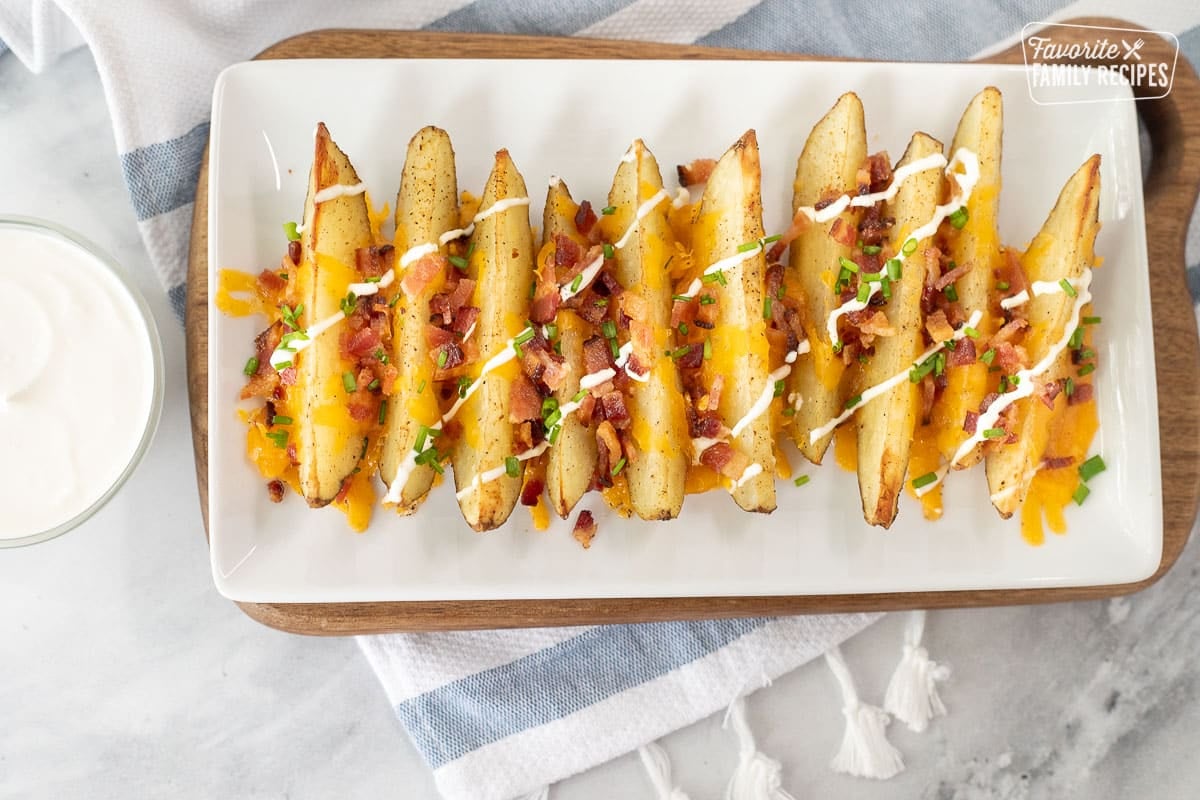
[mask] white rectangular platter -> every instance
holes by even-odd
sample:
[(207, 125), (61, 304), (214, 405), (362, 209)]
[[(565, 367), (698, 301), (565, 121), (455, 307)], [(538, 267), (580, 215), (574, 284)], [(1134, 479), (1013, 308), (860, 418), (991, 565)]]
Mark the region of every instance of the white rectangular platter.
[(717, 157), (747, 128), (756, 128), (762, 153), (765, 224), (769, 234), (788, 224), (795, 160), (810, 129), (843, 91), (856, 91), (866, 107), (870, 152), (886, 148), (896, 160), (918, 128), (948, 143), (965, 103), (987, 84), (1002, 89), (1005, 105), (1001, 239), (1021, 247), (1035, 234), (1066, 179), (1092, 152), (1103, 155), (1099, 254), (1105, 258), (1093, 284), (1095, 312), (1105, 319), (1097, 331), (1099, 430), (1092, 448), (1109, 464), (1084, 505), (1067, 510), (1069, 532), (1034, 548), (1021, 539), (1018, 519), (1001, 520), (989, 505), (982, 468), (952, 475), (945, 489), (945, 517), (931, 524), (907, 495), (891, 531), (870, 528), (862, 521), (856, 478), (832, 464), (813, 468), (792, 451), (792, 466), (812, 480), (800, 489), (780, 481), (778, 510), (770, 515), (746, 514), (722, 491), (689, 497), (680, 518), (665, 524), (619, 519), (593, 494), (578, 506), (595, 511), (600, 531), (589, 551), (575, 543), (567, 520), (539, 533), (520, 507), (501, 530), (477, 535), (462, 522), (450, 484), (438, 487), (414, 516), (398, 518), (380, 507), (368, 532), (353, 534), (333, 508), (314, 512), (294, 495), (275, 506), (244, 452), (244, 425), (237, 419), (237, 397), (260, 320), (229, 318), (209, 308), (209, 517), (212, 567), (218, 590), (231, 599), (253, 603), (781, 595), (1066, 587), (1137, 581), (1153, 574), (1161, 558), (1162, 528), (1157, 402), (1137, 121), (1133, 101), (1038, 106), (1028, 96), (1023, 68), (997, 65), (722, 61), (292, 60), (242, 63), (224, 71), (215, 86), (209, 172), (209, 286), (220, 267), (256, 271), (276, 265), (282, 254), (282, 223), (301, 217), (315, 123), (324, 120), (379, 204), (393, 202), (409, 137), (427, 123), (446, 128), (455, 144), (460, 189), (480, 193), (497, 148), (508, 148), (530, 187), (532, 220), (539, 221), (548, 176), (562, 175), (576, 198), (603, 205), (615, 168), (633, 137), (646, 140), (674, 188), (671, 166), (700, 157)]

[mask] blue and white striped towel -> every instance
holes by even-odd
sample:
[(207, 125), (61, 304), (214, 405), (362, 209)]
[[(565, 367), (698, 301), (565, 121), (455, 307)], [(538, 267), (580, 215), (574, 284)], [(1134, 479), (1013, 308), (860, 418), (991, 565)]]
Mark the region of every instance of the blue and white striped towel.
[[(790, 0), (589, 0), (569, 5), (546, 0), (414, 0), (401, 4), (292, 0), (285, 4), (139, 0), (100, 5), (85, 0), (0, 0), (0, 40), (31, 68), (38, 71), (75, 46), (91, 47), (111, 106), (122, 166), (150, 258), (181, 317), (187, 245), (198, 169), (207, 137), (212, 84), (221, 69), (286, 37), (309, 29), (335, 27), (401, 28), (590, 36), (905, 60), (959, 60), (1017, 39), (1022, 25), (1033, 20), (1132, 13), (1116, 0), (1023, 0), (972, 5), (939, 0), (893, 7), (880, 19), (876, 0), (848, 0), (801, 10)], [(376, 671), (399, 717), (447, 798), (506, 800), (623, 754), (724, 707), (737, 697), (833, 648), (827, 658), (842, 687), (849, 728), (839, 758), (841, 768), (883, 776), (900, 768), (897, 752), (881, 746), (875, 765), (853, 765), (854, 747), (881, 730), (877, 709), (860, 703), (835, 646), (874, 621), (872, 614), (787, 619), (759, 619), (561, 629), (360, 637), (360, 645)], [(1195, 64), (1200, 58), (1200, 5), (1180, 3), (1137, 7), (1140, 25), (1179, 33), (1183, 51)], [(928, 685), (943, 676), (919, 647), (921, 617), (913, 617), (901, 668)], [(1200, 229), (1194, 218), (1188, 241), (1189, 284), (1200, 296)]]

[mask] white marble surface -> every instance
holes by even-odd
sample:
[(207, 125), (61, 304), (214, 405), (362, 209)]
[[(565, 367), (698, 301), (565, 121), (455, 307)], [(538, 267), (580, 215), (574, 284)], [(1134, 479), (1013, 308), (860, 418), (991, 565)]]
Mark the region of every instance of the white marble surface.
[[(432, 783), (352, 641), (287, 637), (251, 622), (212, 589), (195, 486), (186, 408), (182, 333), (150, 271), (121, 179), (98, 78), (87, 54), (75, 53), (42, 77), (28, 76), (11, 55), (0, 58), (0, 212), (46, 216), (74, 227), (106, 248), (135, 273), (156, 314), (169, 362), (165, 413), (154, 448), (122, 493), (89, 524), (55, 542), (0, 554), (0, 797), (181, 798), (435, 797)], [(1189, 601), (1200, 561), (1193, 546), (1161, 584), (1128, 600), (1028, 608), (942, 612), (931, 615), (926, 638), (934, 654), (956, 670), (943, 695), (951, 713), (920, 736), (892, 726), (891, 739), (905, 754), (909, 770), (882, 785), (835, 775), (826, 766), (840, 739), (842, 723), (832, 678), (821, 663), (804, 667), (751, 698), (748, 711), (762, 750), (783, 762), (785, 784), (797, 798), (1169, 798), (1194, 796), (1200, 773), (1193, 746), (1200, 738), (1200, 676), (1192, 662), (1200, 647), (1200, 621)], [(737, 755), (730, 736), (713, 717), (665, 739), (679, 781), (695, 799), (719, 796)], [(888, 618), (844, 647), (866, 697), (878, 702), (899, 652), (901, 617)], [(555, 787), (553, 800), (653, 797), (635, 757), (625, 757)]]

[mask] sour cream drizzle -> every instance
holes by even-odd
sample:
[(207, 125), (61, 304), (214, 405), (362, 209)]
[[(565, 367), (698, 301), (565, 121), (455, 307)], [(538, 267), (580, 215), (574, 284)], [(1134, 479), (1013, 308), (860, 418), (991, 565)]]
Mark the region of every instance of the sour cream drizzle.
[(824, 425), (810, 432), (810, 443), (814, 443), (830, 433), (839, 425), (868, 403), (909, 379), (909, 371), (943, 349), (948, 341), (958, 341), (964, 337), (968, 328), (976, 328), (983, 316), (982, 311), (976, 310), (972, 314), (966, 324), (955, 331), (951, 338), (931, 346), (908, 367), (884, 381), (862, 392), (858, 403), (847, 409)]
[[(946, 467), (953, 467), (968, 455), (976, 445), (986, 440), (984, 431), (993, 428), (1003, 412), (1016, 401), (1032, 395), (1036, 388), (1034, 378), (1050, 369), (1060, 354), (1066, 349), (1080, 322), (1080, 317), (1083, 307), (1091, 301), (1090, 285), (1093, 271), (1086, 267), (1081, 276), (1072, 285), (1076, 287), (1077, 295), (1072, 310), (1072, 316), (1061, 337), (1049, 349), (1044, 357), (1032, 367), (1019, 371), (1008, 380), (1011, 387), (1015, 381), (1015, 389), (999, 395), (977, 419), (975, 433), (963, 441)], [(939, 471), (937, 478), (934, 482), (915, 490), (919, 497), (930, 491), (940, 483), (946, 473), (945, 469)]]
[(765, 242), (761, 239), (753, 243), (753, 246), (717, 261), (705, 269), (701, 277), (693, 280), (684, 294), (694, 296), (703, 286), (703, 277), (734, 269), (742, 263), (756, 256), (765, 249)]
[[(457, 499), (461, 501), (475, 491), (481, 488), (483, 484), (496, 480), (505, 475), (508, 467), (504, 465), (477, 474), (473, 481), (461, 490), (456, 493)], [(519, 461), (526, 461), (542, 454), (549, 446), (548, 440), (543, 440), (540, 444), (514, 457)]]
[(646, 383), (649, 379), (649, 370), (645, 373), (640, 373), (628, 368), (628, 362), (631, 356), (633, 347), (632, 342), (628, 342), (619, 348), (618, 352), (618, 356), (615, 362), (615, 368), (624, 370), (628, 377), (636, 381)]
[(285, 369), (285, 364), (293, 363), (294, 356), (311, 346), (316, 337), (332, 327), (345, 318), (344, 312), (338, 311), (307, 328), (294, 332), (301, 334), (286, 344), (281, 343), (272, 353), (270, 360), (271, 366), (277, 370)]
[[(831, 219), (850, 205), (869, 206), (879, 201), (894, 198), (904, 180), (920, 172), (937, 167), (945, 167), (946, 174), (954, 178), (959, 190), (958, 195), (947, 203), (937, 206), (933, 216), (927, 223), (912, 231), (904, 240), (919, 242), (934, 235), (945, 218), (966, 205), (980, 177), (979, 161), (975, 153), (960, 147), (948, 164), (943, 154), (933, 154), (897, 169), (889, 187), (883, 191), (851, 198), (846, 194), (833, 204), (815, 213), (803, 207), (799, 210), (815, 222), (823, 222)], [(869, 292), (864, 301), (853, 298), (832, 311), (827, 320), (827, 330), (830, 342), (839, 342), (837, 323), (839, 318), (849, 313), (867, 308), (871, 300), (882, 288), (882, 281), (868, 282)], [(892, 257), (902, 264), (909, 256), (901, 249)], [(963, 165), (964, 173), (956, 173), (954, 168)], [(831, 214), (827, 214), (840, 204), (839, 208)]]
[(638, 229), (642, 220), (651, 213), (658, 204), (665, 200), (670, 198), (670, 194), (664, 189), (660, 189), (657, 193), (638, 207), (635, 218), (618, 241), (613, 246), (617, 249), (624, 247), (632, 236)]
[(366, 191), (366, 184), (361, 182), (353, 185), (341, 184), (334, 184), (319, 191), (314, 195), (313, 200), (314, 205), (341, 197), (346, 197), (359, 195)]
[[(1065, 292), (1062, 282), (1048, 281), (1035, 281), (1031, 284), (1032, 296), (1037, 296)], [(1017, 294), (1000, 300), (1001, 307), (1007, 310), (1026, 303), (1032, 298), (1029, 290), (1023, 290)], [(1078, 291), (1079, 285), (1079, 279), (1073, 280), (1067, 279), (1071, 286)]]
[(602, 253), (577, 275), (578, 283), (574, 279), (560, 288), (560, 298), (564, 302), (585, 290), (595, 278), (603, 266), (605, 260)]
[(494, 215), (513, 207), (529, 206), (530, 200), (527, 196), (517, 198), (509, 198), (498, 201), (491, 206), (479, 212), (473, 217), (472, 222), (466, 228), (454, 229), (443, 233), (439, 238), (439, 245), (443, 245), (462, 237), (471, 235), (477, 224)]

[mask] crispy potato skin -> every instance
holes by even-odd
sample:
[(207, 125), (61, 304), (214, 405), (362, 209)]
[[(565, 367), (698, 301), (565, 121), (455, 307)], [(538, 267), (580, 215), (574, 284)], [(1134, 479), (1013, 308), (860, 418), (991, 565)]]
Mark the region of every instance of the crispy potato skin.
[[(318, 125), (304, 214), (305, 229), (301, 237), (302, 261), (297, 269), (295, 302), (305, 304), (300, 320), (305, 327), (338, 312), (349, 284), (361, 278), (356, 269), (355, 250), (371, 244), (371, 231), (365, 195), (342, 196), (316, 204), (314, 198), (319, 191), (338, 184), (354, 185), (360, 182), (352, 164), (334, 142), (324, 124)], [(340, 375), (355, 366), (341, 356), (338, 334), (333, 332), (317, 337), (309, 348), (296, 356), (297, 384), (289, 391), (298, 395), (300, 400), (291, 404), (295, 414), (295, 438), (300, 488), (309, 505), (317, 508), (333, 501), (360, 459), (367, 426), (354, 422), (346, 411), (346, 395)]]
[[(864, 406), (856, 415), (858, 476), (864, 516), (867, 523), (887, 528), (894, 521), (909, 459), (918, 405), (917, 386), (906, 381)], [(923, 317), (920, 303), (927, 267), (925, 251), (930, 240), (922, 240), (904, 263), (902, 280), (893, 283), (893, 296), (885, 310), (896, 335), (876, 338), (874, 354), (863, 368), (860, 378), (860, 391), (880, 383), (909, 367), (921, 352)], [(927, 170), (905, 181), (884, 213), (896, 219), (891, 247), (897, 253), (911, 232), (933, 218), (941, 187), (941, 173), (935, 170)], [(913, 137), (898, 166), (942, 151), (942, 143), (919, 131)]]
[[(534, 248), (527, 206), (517, 205), (489, 216), (477, 224), (470, 240), (474, 248), (467, 271), (477, 282), (472, 304), (481, 308), (475, 335), (480, 349), (480, 364), (508, 347), (508, 341), (521, 331), (528, 313), (529, 292), (533, 277)], [(451, 452), (456, 488), (460, 491), (473, 483), (477, 475), (503, 465), (507, 457), (515, 454), (514, 427), (509, 419), (511, 385), (520, 365), (512, 361), (482, 378), (483, 384), (463, 406), (454, 419), (460, 432)], [(506, 474), (482, 485), (458, 501), (466, 523), (477, 531), (494, 530), (507, 520), (520, 496), (525, 464), (523, 460), (515, 477)], [(481, 212), (502, 200), (528, 197), (525, 183), (506, 149), (496, 153), (495, 163), (480, 202)]]
[[(830, 286), (830, 266), (838, 263), (839, 258), (851, 256), (852, 247), (840, 244), (828, 235), (835, 221), (809, 225), (790, 246), (788, 266), (788, 284), (801, 287), (805, 325), (812, 355), (800, 358), (788, 380), (788, 393), (797, 392), (804, 400), (787, 429), (802, 454), (814, 464), (820, 464), (832, 438), (832, 434), (810, 443), (810, 433), (841, 413), (846, 391), (842, 380), (844, 369), (842, 359), (834, 353), (824, 323), (840, 302)], [(793, 190), (793, 216), (801, 206), (814, 206), (819, 200), (855, 192), (857, 170), (866, 161), (867, 149), (864, 111), (860, 99), (852, 92), (843, 95), (813, 129), (798, 160)], [(852, 208), (839, 215), (843, 224), (856, 225), (858, 212)]]
[[(629, 399), (633, 438), (639, 454), (626, 468), (631, 508), (642, 519), (665, 520), (677, 517), (684, 501), (688, 463), (689, 441), (680, 376), (673, 361), (662, 354), (669, 340), (672, 286), (666, 268), (675, 241), (666, 217), (669, 203), (664, 201), (642, 220), (626, 244), (615, 251), (615, 277), (626, 290), (642, 294), (656, 335), (656, 348), (648, 382), (633, 381)], [(633, 224), (638, 207), (663, 188), (658, 162), (640, 139), (632, 143), (634, 159), (622, 162), (617, 171), (607, 201), (617, 209), (611, 220), (615, 230), (623, 231)]]
[[(998, 326), (990, 311), (990, 296), (994, 289), (993, 269), (999, 265), (1001, 257), (997, 228), (1001, 172), (1001, 150), (1003, 127), (1002, 97), (998, 89), (987, 87), (975, 96), (964, 111), (951, 146), (950, 154), (964, 147), (979, 156), (980, 178), (967, 204), (968, 220), (961, 232), (945, 225), (943, 246), (950, 259), (960, 265), (970, 265), (971, 269), (954, 283), (961, 305), (967, 315), (976, 310), (984, 311), (984, 316), (977, 328), (983, 336), (989, 336)], [(939, 449), (944, 459), (950, 460), (968, 435), (962, 428), (967, 411), (977, 411), (989, 387), (987, 365), (977, 362), (969, 365), (951, 367), (947, 372), (948, 385), (931, 414), (932, 423), (938, 427), (936, 434)], [(965, 469), (978, 463), (982, 458), (981, 448), (977, 447), (956, 465), (956, 469)]]
[[(549, 451), (547, 458), (546, 486), (552, 508), (561, 518), (566, 518), (591, 485), (597, 460), (597, 447), (594, 431), (583, 424), (576, 413), (565, 418), (557, 441)], [(554, 394), (560, 406), (570, 401), (579, 390), (580, 379), (584, 375), (583, 346), (590, 332), (590, 326), (569, 309), (560, 309), (556, 316), (563, 356), (569, 368), (565, 382)], [(576, 206), (565, 183), (559, 180), (549, 185), (543, 218), (543, 248), (558, 235), (569, 236), (587, 250), (585, 238), (578, 234), (574, 221)]]
[[(765, 257), (761, 250), (727, 272), (727, 284), (720, 288), (717, 321), (711, 336), (713, 355), (702, 367), (706, 387), (719, 374), (725, 379), (718, 409), (726, 426), (733, 429), (768, 388), (770, 368), (763, 307), (765, 288)], [(702, 270), (724, 258), (737, 255), (739, 245), (763, 238), (760, 161), (755, 131), (748, 131), (721, 157), (711, 175), (696, 212), (694, 231), (696, 266)], [(736, 447), (763, 470), (732, 491), (733, 500), (745, 511), (770, 512), (775, 509), (775, 461), (770, 412), (758, 415), (734, 440)]]
[[(1095, 262), (1094, 243), (1099, 229), (1098, 210), (1100, 190), (1100, 157), (1094, 154), (1068, 180), (1044, 224), (1021, 259), (1029, 281), (1056, 281), (1066, 278), (1076, 279)], [(1016, 443), (989, 447), (986, 456), (986, 473), (993, 504), (1002, 517), (1007, 518), (1023, 503), (1035, 471), (1045, 453), (1050, 419), (1054, 412), (1033, 396), (1014, 402)], [(1033, 297), (1025, 307), (1030, 328), (1024, 343), (1031, 364), (1037, 363), (1063, 335), (1070, 320), (1075, 300), (1061, 292)], [(1063, 350), (1044, 379), (1053, 381), (1064, 377), (1070, 369), (1069, 350)]]
[[(392, 362), (399, 373), (389, 403), (392, 411), (387, 417), (380, 461), (380, 474), (385, 484), (390, 485), (415, 442), (421, 425), (432, 426), (441, 418), (436, 393), (432, 388), (433, 369), (429, 358), (424, 328), (429, 323), (429, 299), (440, 289), (441, 281), (434, 281), (418, 298), (405, 297), (398, 284), (403, 275), (399, 262), (400, 257), (411, 248), (428, 243), (437, 243), (440, 235), (458, 227), (457, 183), (454, 153), (449, 135), (439, 128), (428, 126), (419, 131), (409, 142), (396, 203), (395, 219), (396, 291), (402, 295), (392, 318)], [(410, 514), (423, 502), (433, 484), (435, 473), (428, 465), (412, 467), (395, 508), (399, 514)]]

